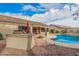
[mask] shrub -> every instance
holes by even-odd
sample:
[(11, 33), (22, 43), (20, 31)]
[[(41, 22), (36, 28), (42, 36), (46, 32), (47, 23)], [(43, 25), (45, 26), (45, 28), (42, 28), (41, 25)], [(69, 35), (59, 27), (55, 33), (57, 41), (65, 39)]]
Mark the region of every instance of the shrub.
[(56, 30), (55, 33), (60, 33), (60, 32)]

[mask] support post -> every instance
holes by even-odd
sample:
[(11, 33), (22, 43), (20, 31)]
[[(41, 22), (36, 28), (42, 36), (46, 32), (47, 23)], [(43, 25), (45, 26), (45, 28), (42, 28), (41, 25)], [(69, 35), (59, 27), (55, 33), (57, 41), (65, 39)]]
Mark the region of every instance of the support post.
[(45, 36), (47, 36), (47, 28), (45, 28)]
[(33, 28), (34, 27), (30, 26), (30, 33), (33, 34)]
[(39, 31), (41, 35), (41, 27), (39, 30)]

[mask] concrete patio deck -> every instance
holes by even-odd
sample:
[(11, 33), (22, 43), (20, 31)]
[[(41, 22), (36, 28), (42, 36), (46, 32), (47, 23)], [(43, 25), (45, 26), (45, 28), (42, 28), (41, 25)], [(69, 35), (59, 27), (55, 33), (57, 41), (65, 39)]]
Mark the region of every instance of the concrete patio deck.
[[(19, 56), (79, 56), (79, 49), (70, 48), (61, 46), (58, 46), (50, 43), (53, 43), (50, 41), (45, 42), (47, 41), (43, 39), (35, 39), (35, 42), (36, 46), (31, 49), (33, 50), (27, 51), (18, 49), (8, 48), (5, 47), (1, 53), (0, 55), (4, 55), (2, 56), (6, 55), (4, 56), (8, 55)], [(1, 49), (1, 45), (0, 48)], [(2, 50), (0, 50), (0, 51), (1, 51)]]

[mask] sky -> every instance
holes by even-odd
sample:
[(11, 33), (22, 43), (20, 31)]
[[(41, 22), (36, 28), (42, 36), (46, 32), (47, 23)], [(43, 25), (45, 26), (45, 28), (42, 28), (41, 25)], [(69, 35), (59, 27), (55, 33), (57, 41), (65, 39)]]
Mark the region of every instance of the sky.
[(77, 20), (73, 20), (73, 18), (72, 14), (79, 8), (79, 4), (75, 3), (0, 3), (0, 15), (5, 15), (18, 18), (27, 19), (28, 20), (40, 22), (50, 25), (50, 24), (61, 25), (73, 27), (79, 27), (79, 22), (78, 24), (79, 21)]

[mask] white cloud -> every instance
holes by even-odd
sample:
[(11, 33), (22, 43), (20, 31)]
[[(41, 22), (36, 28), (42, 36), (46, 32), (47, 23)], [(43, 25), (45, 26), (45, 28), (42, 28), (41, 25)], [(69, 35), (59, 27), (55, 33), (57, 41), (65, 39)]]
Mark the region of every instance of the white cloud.
[(71, 14), (70, 10), (66, 8), (62, 11), (61, 11), (58, 9), (52, 9), (54, 8), (51, 9), (47, 12), (43, 14), (34, 14), (31, 18), (31, 20), (42, 22), (45, 22), (43, 23), (50, 21), (52, 21), (52, 23), (54, 19), (60, 19), (71, 15)]
[[(54, 9), (53, 8), (49, 9), (49, 11), (44, 14), (37, 14), (33, 15), (30, 19), (34, 21), (45, 23), (48, 24), (54, 24), (68, 26), (75, 27), (79, 27), (79, 25), (77, 21), (73, 20), (72, 15), (73, 11), (70, 11), (69, 7), (70, 6), (66, 5), (64, 6), (64, 10)], [(55, 21), (54, 20), (54, 19), (59, 19)], [(75, 7), (72, 9), (75, 10), (74, 8), (77, 8)], [(69, 17), (71, 18), (68, 18)], [(48, 23), (46, 23), (46, 22), (47, 22)]]
[(79, 21), (77, 21), (73, 20), (73, 17), (69, 16), (71, 17), (65, 18), (65, 19), (54, 22), (50, 22), (49, 24), (59, 25), (66, 26), (75, 27), (79, 27)]
[(37, 9), (35, 6), (29, 5), (24, 5), (22, 8), (23, 11), (31, 10), (37, 12), (43, 12), (47, 10), (48, 9), (44, 9), (40, 8), (43, 6), (39, 5), (41, 6), (37, 6)]
[(42, 7), (43, 6), (48, 9), (52, 9), (50, 8), (56, 9), (60, 7), (62, 5), (59, 3), (42, 3)]
[(38, 9), (34, 7), (35, 6), (29, 5), (24, 5), (22, 8), (22, 10), (31, 10), (36, 11)]
[(66, 9), (70, 9), (68, 5), (66, 5), (62, 8)]

